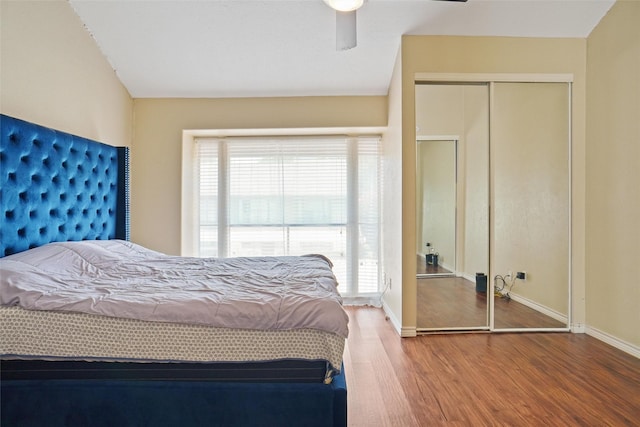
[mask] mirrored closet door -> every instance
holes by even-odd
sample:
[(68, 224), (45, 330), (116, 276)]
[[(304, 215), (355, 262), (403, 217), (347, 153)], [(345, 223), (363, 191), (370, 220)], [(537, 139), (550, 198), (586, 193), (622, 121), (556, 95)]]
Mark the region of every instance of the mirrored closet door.
[[(488, 84), (448, 84), (431, 83), (416, 85), (416, 121), (417, 129), (416, 152), (416, 187), (417, 325), (420, 330), (480, 330), (489, 328), (487, 288), (489, 241), (488, 205), (489, 195), (489, 93)], [(485, 281), (476, 286), (476, 274), (482, 274)]]
[(511, 331), (540, 330), (568, 330), (570, 324), (571, 210), (571, 86), (570, 81), (553, 81), (543, 78), (535, 82), (523, 82), (516, 79), (480, 82), (451, 82), (426, 79), (416, 84), (416, 200), (417, 328), (418, 332), (473, 330)]
[(496, 288), (493, 303), (494, 329), (568, 329), (570, 313), (570, 178), (571, 174), (570, 161), (570, 110), (571, 88), (569, 83), (546, 83), (499, 82), (492, 85), (491, 159), (492, 225), (492, 267)]

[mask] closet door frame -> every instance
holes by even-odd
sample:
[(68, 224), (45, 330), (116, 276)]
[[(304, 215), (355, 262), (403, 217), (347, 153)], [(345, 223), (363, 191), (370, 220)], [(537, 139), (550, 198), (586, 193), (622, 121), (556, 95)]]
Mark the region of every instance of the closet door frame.
[[(572, 152), (573, 141), (572, 128), (573, 74), (484, 73), (414, 73), (414, 85), (428, 83), (485, 83), (489, 85), (489, 171), (491, 171), (491, 133), (492, 123), (495, 118), (493, 114), (493, 90), (496, 83), (564, 83), (568, 85), (569, 108), (568, 115), (569, 122), (568, 127), (569, 132), (567, 144), (568, 156), (568, 231), (568, 284), (567, 319), (566, 327), (558, 328), (509, 328), (499, 329), (495, 328), (494, 298), (489, 298), (489, 332), (567, 332), (572, 330), (573, 318), (573, 290), (572, 267), (573, 262), (572, 251), (572, 227), (573, 211)], [(488, 224), (489, 236), (489, 270), (491, 279), (496, 274), (492, 255), (494, 247), (492, 220), (490, 215)], [(494, 280), (488, 280), (488, 293), (493, 296), (495, 289)], [(492, 208), (492, 196), (491, 183), (489, 193), (489, 213)]]

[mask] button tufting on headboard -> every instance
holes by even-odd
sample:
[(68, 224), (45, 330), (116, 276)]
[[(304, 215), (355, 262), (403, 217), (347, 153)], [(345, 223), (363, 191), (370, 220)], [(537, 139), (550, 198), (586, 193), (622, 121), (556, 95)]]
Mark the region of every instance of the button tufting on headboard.
[[(2, 219), (0, 226), (0, 257), (55, 241), (98, 239), (128, 238), (128, 176), (127, 172), (128, 152), (126, 148), (117, 148), (3, 115), (0, 115), (0, 214)], [(124, 171), (119, 174), (112, 171)]]

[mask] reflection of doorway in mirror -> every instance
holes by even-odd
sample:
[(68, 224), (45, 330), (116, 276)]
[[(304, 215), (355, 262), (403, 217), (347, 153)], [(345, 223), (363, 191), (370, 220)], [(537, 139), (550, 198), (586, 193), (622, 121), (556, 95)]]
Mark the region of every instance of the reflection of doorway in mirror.
[(422, 137), (417, 142), (418, 179), (417, 183), (418, 253), (420, 260), (418, 264), (418, 274), (431, 275), (451, 275), (456, 273), (456, 237), (457, 161), (457, 139), (453, 137)]

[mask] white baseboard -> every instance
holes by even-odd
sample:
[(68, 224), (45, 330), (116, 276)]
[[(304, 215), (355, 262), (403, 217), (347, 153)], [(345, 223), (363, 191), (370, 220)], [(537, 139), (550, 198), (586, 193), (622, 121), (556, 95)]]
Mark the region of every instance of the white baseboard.
[(568, 322), (568, 318), (567, 316), (552, 309), (527, 298), (521, 296), (517, 294), (510, 293), (511, 299), (530, 308), (548, 316), (566, 325)]
[(586, 333), (591, 336), (633, 356), (640, 359), (640, 347), (627, 342), (590, 326), (586, 326)]
[(417, 337), (417, 331), (416, 327), (405, 327), (401, 328), (400, 336), (403, 338), (412, 337)]
[[(474, 276), (476, 275), (472, 275), (465, 273), (462, 273), (458, 274), (458, 277), (461, 277), (475, 284), (476, 277)], [(487, 282), (487, 288), (489, 284)]]
[(401, 324), (397, 318), (391, 310), (383, 299), (382, 302), (382, 308), (387, 318), (391, 323), (393, 327), (400, 336), (401, 334)]
[(453, 272), (453, 274), (458, 275), (458, 273), (456, 273), (455, 265), (453, 266), (450, 265), (446, 263), (438, 264), (441, 265), (439, 266), (449, 271)]
[(586, 333), (586, 326), (582, 323), (573, 323), (572, 325), (571, 323), (570, 329), (572, 333)]
[(396, 332), (402, 337), (417, 337), (417, 332), (415, 327), (402, 327), (400, 322), (394, 314), (389, 308), (384, 299), (382, 303), (382, 308), (384, 311), (387, 318), (391, 323)]

